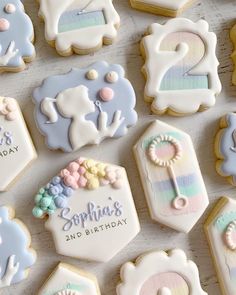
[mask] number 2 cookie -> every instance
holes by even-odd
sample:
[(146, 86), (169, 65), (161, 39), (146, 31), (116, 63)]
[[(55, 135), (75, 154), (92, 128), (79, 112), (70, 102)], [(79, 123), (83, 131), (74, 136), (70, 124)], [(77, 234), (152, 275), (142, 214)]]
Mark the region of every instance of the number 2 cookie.
[(200, 283), (198, 269), (195, 263), (187, 258), (184, 252), (178, 249), (175, 249), (168, 252), (160, 251), (154, 251), (140, 256), (135, 263), (129, 262), (123, 265), (120, 272), (121, 282), (117, 287), (117, 295), (172, 295), (206, 295), (208, 294), (202, 290)]
[(134, 151), (149, 209), (152, 219), (170, 227), (178, 231), (189, 232), (204, 212), (207, 207), (209, 202), (207, 193), (198, 162), (190, 136), (184, 132), (162, 122), (157, 120), (152, 123), (151, 125), (141, 137), (134, 147)]
[(25, 69), (25, 62), (31, 62), (35, 55), (35, 50), (32, 42), (34, 38), (34, 32), (32, 23), (28, 15), (24, 11), (23, 3), (19, 0), (1, 0), (0, 3), (0, 72), (7, 71), (16, 72), (21, 71)]
[(143, 38), (141, 44), (141, 52), (145, 59), (145, 63), (142, 70), (146, 79), (146, 84), (144, 92), (145, 101), (151, 103), (151, 108), (154, 113), (159, 114), (168, 113), (172, 115), (184, 115), (193, 113), (207, 109), (215, 104), (215, 96), (221, 92), (221, 84), (218, 75), (217, 69), (219, 64), (215, 54), (216, 44), (216, 35), (209, 31), (209, 26), (207, 22), (202, 20), (195, 23), (190, 20), (182, 18), (173, 19), (162, 25), (155, 23), (150, 26), (148, 30), (148, 35)]
[(141, 10), (149, 12), (166, 16), (174, 17), (180, 14), (195, 1), (193, 0), (130, 0), (132, 7)]
[(108, 261), (124, 247), (138, 234), (140, 227), (130, 188), (125, 169), (119, 166), (108, 164), (85, 158), (80, 158), (70, 163), (65, 169), (63, 169), (44, 186), (39, 191), (35, 198), (35, 206), (33, 210), (34, 217), (41, 218), (48, 217), (45, 223), (45, 227), (52, 233), (57, 253), (62, 255), (89, 260), (103, 262)]
[(120, 22), (120, 18), (113, 5), (113, 0), (65, 0), (61, 1), (55, 0), (39, 0), (40, 7), (39, 16), (45, 21), (45, 37), (49, 44), (56, 48), (57, 52), (61, 55), (65, 56), (70, 55), (74, 52), (78, 54), (88, 54), (99, 49), (103, 44), (108, 45), (112, 43), (116, 37)]

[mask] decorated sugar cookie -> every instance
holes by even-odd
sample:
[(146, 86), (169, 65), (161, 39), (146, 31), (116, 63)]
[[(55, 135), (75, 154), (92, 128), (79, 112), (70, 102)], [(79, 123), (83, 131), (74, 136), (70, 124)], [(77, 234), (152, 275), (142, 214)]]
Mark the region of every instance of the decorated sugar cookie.
[(236, 113), (229, 113), (223, 117), (220, 121), (220, 129), (217, 134), (215, 141), (215, 152), (217, 157), (216, 168), (218, 173), (222, 176), (227, 178), (231, 184), (236, 185)]
[(135, 124), (137, 120), (137, 115), (134, 109), (136, 101), (134, 90), (130, 82), (124, 78), (124, 71), (122, 67), (118, 65), (110, 65), (105, 62), (97, 62), (84, 69), (73, 69), (67, 74), (50, 77), (44, 80), (41, 86), (34, 91), (34, 101), (36, 105), (35, 112), (36, 121), (40, 131), (46, 136), (47, 145), (52, 149), (60, 149), (66, 152), (74, 151), (88, 144), (99, 144), (103, 139), (112, 137), (115, 138), (125, 135), (129, 127)]
[(34, 38), (34, 34), (33, 25), (28, 15), (24, 11), (23, 3), (19, 0), (1, 0), (0, 5), (0, 72), (7, 71), (16, 72), (24, 70), (26, 66), (24, 62), (31, 62), (35, 55), (35, 50), (32, 42)]
[(33, 210), (34, 216), (40, 218), (48, 216), (48, 218), (45, 222), (45, 227), (52, 233), (57, 253), (67, 256), (89, 260), (104, 262), (109, 260), (131, 241), (138, 233), (140, 229), (137, 215), (125, 169), (119, 166), (108, 164), (85, 158), (80, 158), (70, 163), (65, 169), (63, 169), (44, 186), (39, 191), (35, 198), (35, 206)]
[(193, 0), (130, 0), (132, 7), (140, 10), (145, 11), (156, 14), (161, 15), (174, 17), (180, 14), (195, 1)]
[(58, 2), (58, 0), (39, 0), (40, 5), (39, 16), (45, 21), (45, 37), (49, 44), (56, 48), (57, 52), (61, 55), (66, 56), (71, 55), (73, 52), (79, 54), (88, 54), (101, 48), (103, 44), (108, 45), (112, 44), (117, 35), (117, 31), (120, 24), (120, 18), (113, 5), (113, 0), (66, 0)]
[(232, 82), (235, 86), (236, 84), (236, 25), (234, 25), (230, 32), (230, 37), (234, 47), (233, 52), (231, 56), (232, 60), (234, 64), (234, 69), (232, 77)]
[(156, 251), (141, 255), (136, 261), (135, 263), (129, 262), (123, 265), (120, 272), (121, 278), (121, 282), (117, 287), (117, 295), (172, 295), (208, 295), (203, 290), (200, 284), (198, 269), (195, 263), (187, 258), (185, 254), (182, 250), (176, 249), (168, 252), (160, 251)]
[(71, 265), (63, 263), (59, 263), (56, 268), (45, 283), (40, 289), (37, 295), (100, 295), (100, 291), (96, 277), (91, 274), (77, 268)]
[(27, 229), (23, 223), (17, 219), (14, 219), (15, 215), (13, 209), (9, 207), (0, 207), (0, 258), (1, 256), (0, 265), (0, 288), (6, 287), (20, 282), (25, 279), (28, 275), (30, 267), (35, 263), (36, 259), (36, 253), (30, 246), (31, 240), (30, 235)]
[(204, 212), (209, 203), (207, 193), (190, 136), (184, 132), (158, 120), (152, 123), (138, 141), (134, 147), (134, 151), (148, 205), (152, 219), (170, 227), (178, 231), (189, 232)]
[(4, 97), (0, 97), (0, 168), (0, 191), (6, 191), (9, 187), (32, 162), (36, 159), (37, 155), (30, 136), (20, 109), (18, 104), (16, 100), (12, 98)]
[(222, 197), (209, 216), (205, 224), (205, 230), (209, 244), (210, 248), (214, 261), (222, 291), (222, 294), (229, 295), (236, 294), (236, 271), (235, 273), (236, 265), (236, 237), (235, 233), (236, 227), (236, 201), (230, 198)]
[(184, 115), (193, 113), (207, 109), (215, 104), (215, 96), (221, 92), (221, 84), (218, 75), (217, 69), (219, 64), (215, 54), (216, 44), (216, 35), (209, 31), (209, 26), (207, 22), (202, 20), (195, 23), (190, 20), (182, 18), (178, 18), (169, 21), (163, 25), (155, 23), (148, 28), (148, 35), (143, 38), (141, 44), (141, 51), (145, 59), (145, 63), (142, 70), (146, 78), (146, 84), (144, 94), (146, 101), (151, 103), (151, 108), (154, 113), (159, 114), (168, 113), (174, 115)]

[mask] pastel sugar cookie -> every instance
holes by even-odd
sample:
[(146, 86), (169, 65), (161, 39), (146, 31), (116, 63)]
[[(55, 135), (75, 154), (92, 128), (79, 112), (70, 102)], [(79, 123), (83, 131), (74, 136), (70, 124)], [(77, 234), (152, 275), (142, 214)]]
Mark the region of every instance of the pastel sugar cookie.
[(130, 0), (131, 4), (132, 7), (136, 9), (156, 14), (161, 15), (173, 17), (175, 17), (179, 15), (186, 9), (195, 1), (193, 0)]
[(223, 295), (229, 295), (236, 294), (236, 271), (235, 273), (236, 265), (236, 237), (235, 233), (236, 219), (236, 202), (234, 199), (223, 197), (218, 202), (206, 221), (204, 226), (207, 238), (216, 269)]
[(151, 108), (154, 113), (159, 114), (168, 113), (172, 115), (184, 115), (193, 113), (207, 109), (215, 104), (215, 96), (221, 92), (221, 86), (217, 69), (219, 63), (215, 54), (217, 40), (215, 34), (209, 31), (209, 26), (206, 21), (202, 20), (195, 23), (190, 20), (182, 18), (169, 20), (166, 24), (162, 25), (155, 23), (148, 28), (148, 35), (143, 38), (141, 44), (141, 52), (145, 60), (142, 70), (146, 79), (146, 83), (144, 93), (145, 101), (151, 103)]
[(0, 289), (20, 282), (25, 279), (28, 275), (30, 267), (35, 263), (36, 259), (36, 252), (30, 247), (31, 241), (30, 234), (24, 224), (19, 220), (14, 218), (15, 214), (14, 210), (10, 207), (4, 207), (0, 207), (0, 255), (1, 259), (0, 264)]
[(26, 66), (25, 63), (27, 62), (31, 62), (35, 56), (35, 51), (34, 47), (32, 43), (34, 39), (34, 32), (33, 25), (29, 17), (24, 11), (24, 6), (20, 0), (1, 0), (0, 5), (0, 72), (7, 71), (16, 72), (24, 70)]
[(115, 138), (123, 136), (127, 133), (129, 127), (133, 126), (137, 120), (137, 114), (134, 109), (136, 101), (135, 93), (131, 84), (124, 76), (124, 71), (122, 67), (118, 65), (110, 65), (103, 61), (97, 62), (86, 68), (82, 69), (73, 69), (67, 74), (49, 77), (43, 81), (42, 85), (34, 91), (35, 117), (37, 125), (42, 134), (45, 135), (47, 144), (50, 149), (60, 149), (66, 152), (74, 151), (88, 144), (99, 144), (104, 138)]
[(145, 194), (151, 217), (154, 220), (170, 227), (178, 231), (188, 233), (203, 214), (209, 203), (208, 196), (202, 176), (191, 138), (188, 134), (167, 124), (157, 120), (153, 122), (140, 138), (134, 147), (134, 152)]
[(230, 33), (230, 38), (232, 42), (234, 47), (233, 52), (231, 56), (234, 66), (234, 70), (232, 76), (232, 82), (235, 86), (236, 84), (236, 25), (234, 25), (231, 30)]
[(45, 221), (45, 227), (52, 233), (57, 253), (62, 255), (94, 261), (104, 262), (109, 260), (114, 256), (134, 238), (138, 233), (140, 229), (137, 215), (130, 188), (125, 169), (119, 166), (108, 164), (85, 158), (80, 158), (70, 163), (63, 169), (44, 186), (39, 191), (35, 198), (35, 206), (33, 210), (33, 216), (40, 218), (48, 217)]
[(23, 117), (19, 106), (16, 100), (12, 98), (4, 97), (0, 97), (0, 168), (0, 192), (8, 190), (9, 187), (37, 157), (37, 155)]
[(63, 263), (59, 263), (55, 270), (52, 273), (44, 284), (40, 289), (37, 295), (46, 295), (44, 294), (51, 295), (101, 295), (100, 291), (96, 277), (91, 274), (77, 268), (71, 265)]
[(81, 54), (88, 54), (101, 48), (103, 44), (108, 45), (112, 44), (117, 36), (117, 31), (120, 25), (120, 18), (113, 5), (113, 0), (66, 0), (58, 2), (57, 0), (39, 0), (40, 7), (39, 16), (45, 21), (45, 37), (48, 43), (53, 46), (60, 55), (67, 56), (74, 53)]
[(175, 249), (168, 252), (160, 251), (154, 251), (140, 256), (135, 263), (129, 262), (123, 265), (120, 272), (121, 282), (117, 287), (117, 295), (172, 295), (208, 295), (203, 290), (200, 284), (198, 268), (194, 262), (188, 259), (183, 251), (178, 249)]
[(216, 169), (218, 173), (222, 176), (227, 178), (232, 185), (236, 185), (236, 128), (236, 113), (229, 113), (221, 118), (220, 123), (220, 128), (216, 136), (215, 143), (215, 151), (217, 159), (216, 165)]

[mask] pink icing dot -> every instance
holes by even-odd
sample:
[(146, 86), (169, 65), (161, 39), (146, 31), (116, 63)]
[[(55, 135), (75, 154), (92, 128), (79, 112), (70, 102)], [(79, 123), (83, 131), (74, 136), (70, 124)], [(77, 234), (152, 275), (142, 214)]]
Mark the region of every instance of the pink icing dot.
[(14, 111), (15, 109), (16, 111), (16, 104), (13, 102), (8, 102), (6, 106), (6, 109), (10, 112)]
[(61, 178), (62, 177), (65, 177), (70, 175), (70, 173), (67, 169), (63, 169), (60, 173)]
[(82, 175), (86, 172), (86, 169), (85, 168), (81, 166), (78, 171), (79, 174)]
[(111, 88), (107, 87), (102, 88), (99, 92), (99, 95), (102, 100), (106, 102), (110, 101), (112, 100), (114, 96), (114, 92)]
[(79, 187), (84, 188), (85, 187), (87, 183), (87, 179), (83, 176), (80, 176), (79, 181), (78, 179), (78, 183)]
[(9, 21), (7, 19), (1, 18), (0, 19), (0, 30), (1, 32), (6, 31), (9, 29), (10, 25)]
[(14, 112), (10, 112), (6, 115), (6, 119), (10, 121), (14, 121), (16, 119), (17, 113), (13, 111)]
[(64, 179), (64, 183), (74, 189), (78, 189), (78, 185), (75, 180), (73, 176), (66, 176)]
[(68, 167), (68, 169), (71, 173), (72, 172), (78, 171), (79, 167), (79, 164), (75, 162), (71, 162)]

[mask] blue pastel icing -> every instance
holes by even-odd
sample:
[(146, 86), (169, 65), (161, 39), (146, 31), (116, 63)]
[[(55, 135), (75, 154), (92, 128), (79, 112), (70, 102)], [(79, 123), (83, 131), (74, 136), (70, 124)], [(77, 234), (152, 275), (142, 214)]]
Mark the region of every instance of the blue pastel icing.
[(227, 229), (228, 225), (234, 220), (236, 219), (236, 211), (230, 211), (228, 212), (227, 212), (223, 214), (219, 217), (217, 219), (215, 222), (215, 227), (216, 225), (217, 229), (223, 232)]
[(29, 238), (25, 232), (19, 224), (13, 220), (9, 219), (8, 207), (0, 207), (0, 217), (2, 221), (0, 225), (0, 234), (2, 242), (0, 245), (0, 260), (1, 274), (1, 278), (3, 277), (6, 271), (7, 264), (10, 256), (15, 255), (15, 263), (19, 263), (19, 267), (18, 271), (13, 278), (11, 284), (17, 283), (21, 281), (25, 278), (25, 270), (26, 270), (35, 263), (36, 258), (34, 254), (28, 250), (28, 242)]
[[(40, 131), (46, 137), (47, 145), (52, 149), (61, 149), (66, 152), (72, 152), (72, 147), (69, 138), (69, 128), (72, 120), (64, 117), (58, 112), (58, 119), (56, 123), (51, 124), (47, 124), (47, 118), (41, 111), (41, 102), (46, 97), (55, 98), (61, 92), (69, 88), (73, 88), (82, 85), (86, 86), (89, 90), (89, 98), (95, 102), (95, 101), (99, 99), (98, 94), (99, 90), (104, 87), (112, 88), (114, 92), (114, 98), (109, 102), (100, 101), (102, 110), (108, 114), (108, 125), (111, 124), (114, 114), (117, 110), (121, 110), (121, 117), (125, 118), (113, 137), (120, 137), (126, 134), (127, 128), (133, 126), (137, 121), (137, 114), (134, 109), (136, 102), (136, 98), (134, 90), (130, 82), (124, 77), (125, 73), (123, 68), (119, 65), (115, 64), (111, 64), (111, 65), (104, 61), (99, 61), (86, 68), (80, 69), (73, 68), (71, 71), (63, 75), (52, 76), (45, 79), (40, 87), (36, 88), (33, 94), (33, 100), (36, 106), (35, 109), (35, 117), (36, 123)], [(105, 76), (111, 71), (118, 73), (119, 78), (116, 83), (110, 83), (106, 81)], [(86, 119), (92, 121), (98, 128), (98, 121), (99, 111), (97, 107), (95, 112), (86, 116)], [(98, 73), (98, 78), (95, 80), (88, 80), (86, 77), (86, 73), (94, 68)]]
[[(34, 56), (35, 52), (34, 46), (31, 42), (31, 38), (33, 37), (33, 26), (31, 21), (27, 14), (24, 12), (23, 3), (19, 0), (0, 0), (0, 18), (3, 18), (9, 21), (10, 25), (9, 29), (6, 31), (0, 32), (0, 56), (4, 55), (9, 47), (10, 43), (15, 40), (15, 49), (18, 49), (18, 53), (14, 57), (10, 59), (9, 64), (8, 62), (7, 67), (17, 67), (21, 66), (22, 62), (22, 57), (29, 57)], [(15, 5), (16, 9), (14, 13), (10, 14), (5, 12), (5, 8), (6, 4), (11, 4)]]

